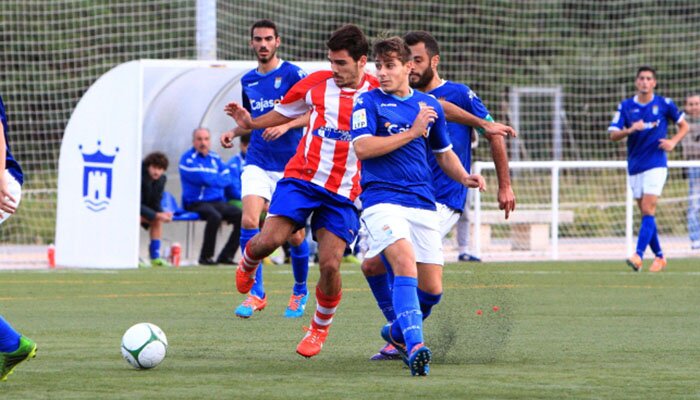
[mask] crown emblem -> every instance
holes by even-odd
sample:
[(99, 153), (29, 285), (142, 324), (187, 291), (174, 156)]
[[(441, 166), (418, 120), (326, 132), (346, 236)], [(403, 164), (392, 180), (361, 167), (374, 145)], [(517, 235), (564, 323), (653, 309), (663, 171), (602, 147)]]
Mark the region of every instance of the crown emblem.
[(83, 159), (86, 164), (111, 164), (113, 163), (117, 153), (119, 152), (119, 148), (115, 147), (114, 155), (110, 155), (104, 154), (100, 149), (101, 141), (97, 141), (97, 149), (95, 153), (89, 154), (83, 151), (83, 145), (79, 145)]
[(112, 168), (116, 155), (119, 151), (119, 147), (115, 147), (114, 154), (111, 155), (103, 153), (100, 148), (102, 142), (97, 140), (97, 150), (93, 153), (86, 153), (83, 149), (83, 145), (78, 145), (84, 162), (83, 175), (83, 183), (82, 188), (83, 200), (87, 208), (94, 212), (100, 212), (104, 210), (109, 206), (112, 194)]

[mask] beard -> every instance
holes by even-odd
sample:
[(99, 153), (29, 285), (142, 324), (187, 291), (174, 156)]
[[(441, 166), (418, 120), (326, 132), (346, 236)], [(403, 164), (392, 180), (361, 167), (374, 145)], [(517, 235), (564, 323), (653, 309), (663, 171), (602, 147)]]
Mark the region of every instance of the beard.
[(434, 73), (432, 69), (428, 68), (421, 74), (416, 74), (412, 73), (410, 77), (418, 77), (418, 80), (414, 81), (413, 79), (409, 79), (409, 83), (412, 88), (417, 89), (425, 88), (431, 82), (434, 77)]
[(258, 54), (256, 54), (258, 62), (262, 64), (266, 64), (274, 58), (276, 54), (276, 50), (268, 50), (268, 55), (263, 57)]

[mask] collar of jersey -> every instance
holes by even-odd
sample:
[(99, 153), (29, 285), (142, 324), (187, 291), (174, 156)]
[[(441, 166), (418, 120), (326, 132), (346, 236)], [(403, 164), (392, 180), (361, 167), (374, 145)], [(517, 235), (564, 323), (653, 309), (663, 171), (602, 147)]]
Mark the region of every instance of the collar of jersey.
[(655, 99), (656, 95), (654, 94), (653, 93), (652, 98), (649, 102), (645, 103), (641, 103), (637, 100), (638, 96), (636, 94), (633, 98), (634, 103), (638, 105), (643, 107), (648, 105), (652, 103)]
[(259, 76), (263, 77), (268, 75), (278, 70), (282, 65), (285, 61), (281, 59), (280, 59), (278, 64), (274, 69), (269, 71), (266, 73), (262, 73), (258, 71), (257, 67), (256, 66), (255, 71)]
[(409, 87), (409, 93), (408, 95), (403, 97), (397, 96), (393, 94), (388, 94), (385, 92), (380, 88), (379, 89), (382, 93), (386, 95), (394, 98), (398, 100), (399, 101), (405, 101), (413, 96), (414, 92), (414, 89)]

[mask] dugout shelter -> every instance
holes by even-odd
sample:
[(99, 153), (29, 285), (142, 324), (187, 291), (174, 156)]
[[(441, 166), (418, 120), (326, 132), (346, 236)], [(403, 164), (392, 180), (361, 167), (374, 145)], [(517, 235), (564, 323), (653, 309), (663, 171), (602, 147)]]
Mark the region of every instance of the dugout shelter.
[[(236, 126), (235, 122), (222, 111), (229, 101), (241, 101), (241, 77), (258, 64), (254, 61), (216, 61), (138, 60), (118, 65), (99, 78), (85, 93), (74, 110), (66, 127), (61, 145), (59, 160), (56, 236), (56, 265), (63, 267), (94, 268), (134, 268), (138, 267), (140, 227), (139, 223), (141, 168), (141, 159), (151, 151), (163, 151), (170, 160), (167, 189), (179, 200), (181, 191), (177, 166), (182, 153), (191, 147), (191, 134), (195, 127), (208, 127), (212, 135), (212, 148), (226, 160), (233, 154), (228, 149), (224, 155), (219, 144), (219, 134)], [(294, 62), (308, 72), (330, 68), (327, 62)]]

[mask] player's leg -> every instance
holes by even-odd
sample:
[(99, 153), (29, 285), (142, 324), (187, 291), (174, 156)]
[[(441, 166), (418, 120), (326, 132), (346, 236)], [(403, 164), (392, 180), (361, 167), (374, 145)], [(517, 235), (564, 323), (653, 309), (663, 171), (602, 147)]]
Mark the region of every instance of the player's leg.
[(424, 343), (422, 315), (418, 294), (418, 276), (412, 244), (406, 239), (401, 239), (384, 249), (384, 253), (394, 269), (395, 274), (393, 289), (393, 303), (397, 318), (395, 322), (382, 330), (382, 336), (390, 341), (398, 350), (403, 352), (404, 361), (408, 364), (412, 375), (427, 375), (431, 354), (429, 349)]
[(319, 201), (309, 189), (305, 182), (294, 179), (285, 179), (279, 182), (271, 200), (268, 216), (260, 233), (251, 238), (242, 252), (242, 257), (236, 275), (237, 290), (242, 293), (248, 293), (254, 284), (255, 274), (260, 262), (286, 241), (293, 232), (305, 226), (306, 220), (312, 211), (319, 205)]
[(200, 219), (206, 220), (203, 244), (200, 252), (199, 261), (199, 265), (213, 265), (217, 264), (213, 257), (216, 245), (216, 236), (222, 220), (222, 215), (211, 203), (205, 202), (201, 202), (188, 205), (186, 210), (196, 212), (200, 215)]
[(12, 373), (14, 369), (18, 364), (27, 359), (35, 357), (37, 346), (33, 341), (17, 332), (1, 315), (0, 318), (0, 381), (6, 380), (8, 375)]
[[(240, 242), (241, 253), (251, 239), (260, 232), (259, 226), (260, 216), (264, 209), (265, 205), (266, 199), (256, 194), (248, 194), (242, 197), (242, 210)], [(255, 310), (259, 310), (265, 296), (263, 276), (263, 265), (259, 262), (255, 277), (255, 282), (243, 302), (235, 309), (235, 315), (243, 318), (247, 318), (251, 316)], [(252, 182), (251, 179), (245, 180), (242, 179), (242, 184), (244, 188), (250, 187)]]
[(148, 222), (149, 228), (149, 257), (151, 261), (151, 266), (158, 267), (168, 267), (172, 265), (161, 257), (161, 241), (164, 222), (156, 218), (154, 220)]
[[(389, 274), (390, 268), (387, 267), (388, 261), (381, 253), (379, 256), (369, 257), (364, 259), (361, 265), (361, 269), (380, 310), (389, 324), (394, 322), (396, 318), (393, 306), (392, 284), (394, 276)], [(387, 342), (379, 351), (370, 358), (370, 360), (395, 360), (400, 359), (400, 354), (392, 344)]]
[(458, 247), (458, 260), (464, 262), (480, 262), (481, 260), (477, 257), (469, 253), (470, 226), (469, 213), (470, 199), (471, 191), (469, 191), (466, 197), (464, 208), (464, 211), (460, 214), (456, 224), (456, 232)]
[(380, 310), (388, 322), (393, 322), (396, 318), (393, 307), (391, 286), (389, 280), (389, 276), (381, 255), (377, 256), (365, 258), (362, 263), (361, 269)]
[[(410, 241), (415, 255), (418, 285), (416, 292), (423, 321), (430, 315), (433, 307), (440, 302), (442, 295), (442, 268), (444, 261), (442, 250), (442, 235), (451, 229), (457, 218), (457, 214), (452, 210), (452, 216), (446, 218), (447, 213), (436, 219), (441, 214), (426, 210), (412, 210), (404, 215), (410, 225)], [(422, 342), (415, 345), (410, 344), (410, 340), (406, 338), (408, 359), (412, 374), (417, 375), (426, 375), (431, 357), (430, 351)]]
[(288, 243), (291, 245), (291, 263), (295, 283), (293, 287), (288, 306), (285, 311), (285, 317), (292, 318), (297, 318), (303, 316), (308, 297), (307, 281), (309, 265), (309, 247), (305, 235), (305, 229), (300, 229), (290, 236)]
[[(242, 190), (242, 206), (241, 231), (239, 236), (240, 246), (243, 252), (251, 238), (260, 232), (261, 216), (272, 196), (276, 181), (272, 181), (266, 171), (255, 165), (249, 165), (244, 168), (241, 176)], [(243, 302), (235, 309), (235, 315), (243, 318), (247, 318), (253, 315), (254, 311), (263, 309), (268, 304), (264, 288), (263, 269), (262, 261), (257, 267), (253, 285)]]
[(687, 214), (689, 238), (691, 243), (691, 249), (696, 250), (700, 250), (700, 168), (688, 168), (689, 195), (688, 193), (688, 209)]
[(270, 255), (273, 251), (284, 243), (288, 237), (296, 228), (296, 223), (287, 217), (281, 216), (270, 216), (266, 220), (262, 230), (255, 236), (248, 241), (247, 245), (242, 251), (242, 256), (237, 269), (236, 278), (237, 288), (240, 293), (249, 293), (255, 281), (255, 275), (259, 265), (264, 258)]
[(336, 311), (342, 297), (342, 283), (340, 273), (340, 267), (343, 255), (347, 242), (324, 227), (314, 231), (319, 245), (318, 249), (320, 277), (317, 283), (315, 294), (317, 306), (309, 328), (297, 347), (296, 352), (305, 357), (311, 357), (317, 355), (321, 350), (326, 339)]
[(642, 226), (646, 223), (647, 229), (651, 230), (649, 241), (649, 245), (652, 251), (656, 256), (650, 267), (650, 272), (658, 272), (664, 269), (667, 263), (662, 251), (658, 236), (658, 231), (656, 223), (655, 216), (658, 200), (662, 193), (667, 176), (667, 168), (655, 168), (645, 172), (644, 177), (643, 190), (644, 194), (640, 203), (640, 209), (643, 216)]
[[(640, 235), (638, 236), (637, 249), (634, 253), (627, 258), (626, 262), (628, 266), (637, 272), (641, 271), (643, 264), (643, 254), (650, 237), (646, 235), (646, 230), (644, 236), (642, 236), (642, 226), (640, 226)], [(633, 175), (629, 175), (628, 179), (633, 197), (637, 202), (638, 206), (641, 210), (642, 206), (641, 202), (643, 194), (643, 173)], [(642, 246), (642, 242), (645, 242), (640, 255), (638, 249)]]
[(319, 246), (318, 250), (320, 275), (316, 290), (316, 296), (317, 306), (308, 331), (297, 347), (297, 353), (306, 357), (312, 357), (320, 352), (325, 341), (338, 305), (342, 297), (340, 267), (345, 248), (348, 244), (353, 242), (359, 229), (359, 222), (356, 207), (347, 199), (318, 187), (311, 187), (315, 194), (314, 198), (318, 201), (311, 220), (311, 225)]

